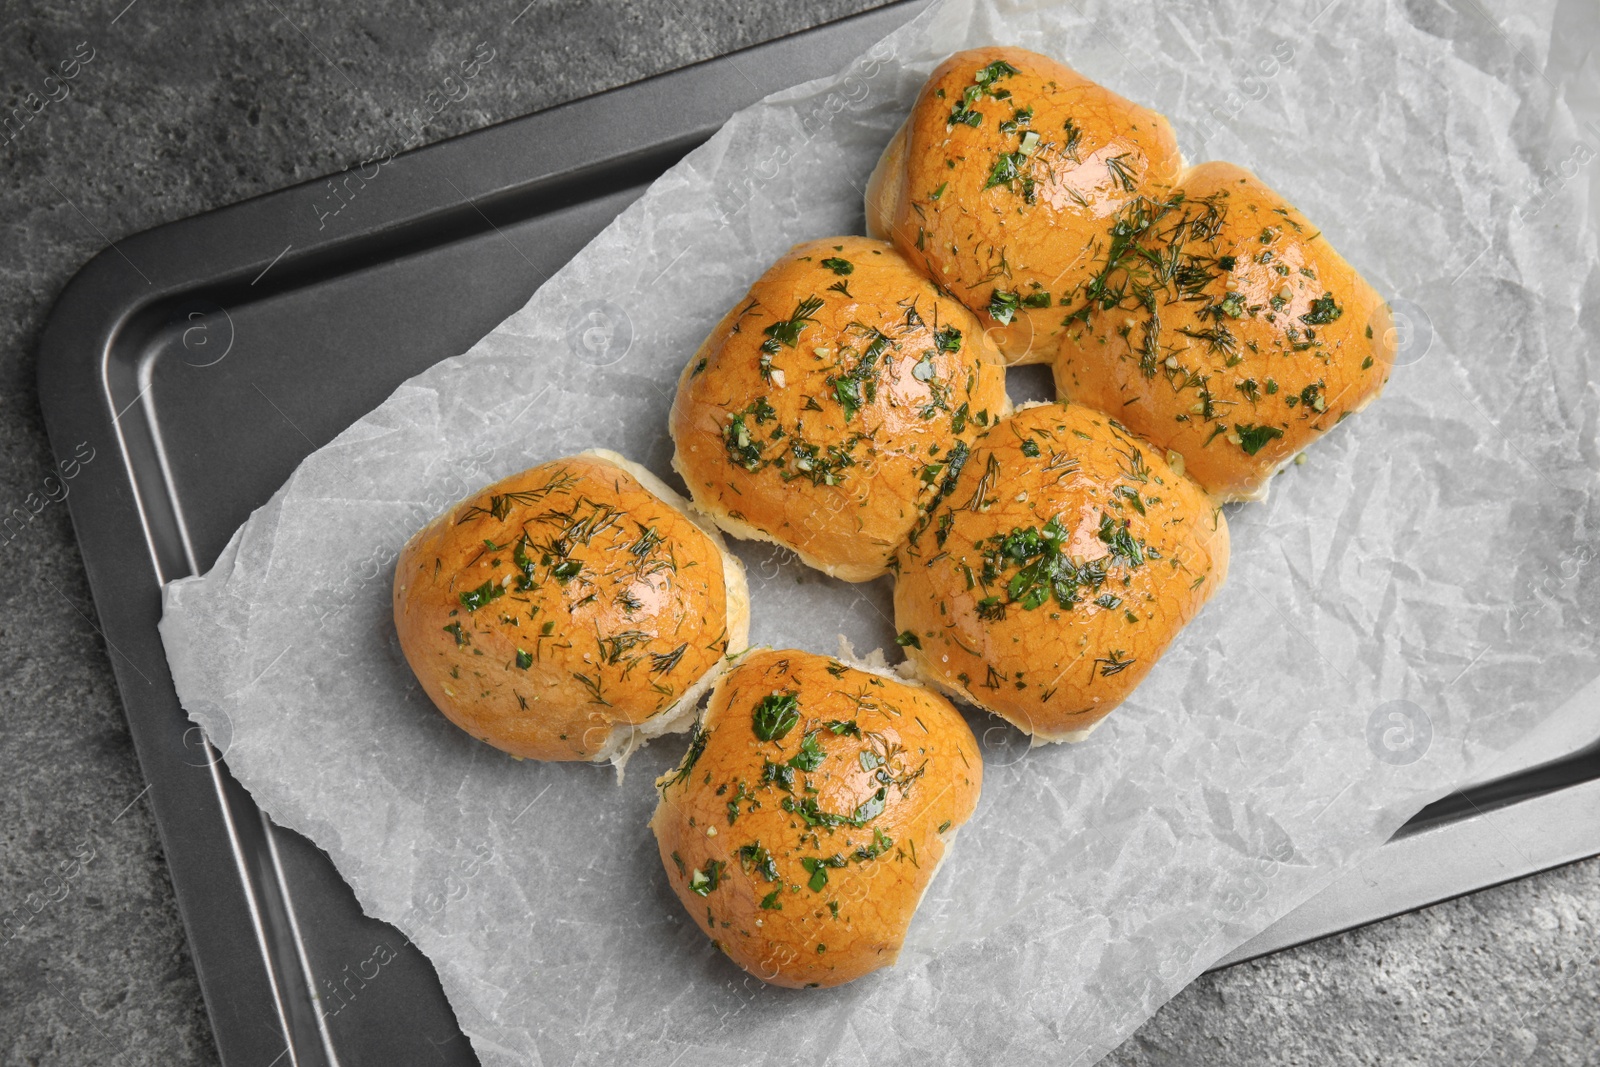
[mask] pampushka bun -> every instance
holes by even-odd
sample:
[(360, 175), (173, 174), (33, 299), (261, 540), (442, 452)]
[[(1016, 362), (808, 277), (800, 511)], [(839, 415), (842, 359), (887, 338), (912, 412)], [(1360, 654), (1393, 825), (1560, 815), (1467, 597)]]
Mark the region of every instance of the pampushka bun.
[(1395, 339), (1384, 301), (1329, 245), (1319, 230), (1254, 175), (1233, 164), (1214, 162), (1191, 168), (1174, 195), (1131, 203), (1119, 218), (1117, 235), (1095, 262), (1095, 279), (1066, 316), (1067, 329), (1053, 367), (1059, 396), (1109, 412), (1133, 431), (1182, 458), (1182, 469), (1220, 501), (1264, 496), (1271, 476), (1315, 439), (1379, 395), (1391, 372)]
[(1164, 117), (1130, 102), (1047, 57), (1018, 48), (990, 47), (956, 53), (939, 66), (926, 82), (906, 123), (891, 141), (869, 183), (866, 198), (868, 233), (888, 239), (946, 289), (980, 315), (1010, 363), (1049, 360), (1062, 329), (1060, 305), (1090, 276), (1095, 249), (1103, 246), (1112, 217), (1138, 196), (1163, 196), (1176, 181), (1182, 163), (1173, 131)]
[(938, 693), (810, 652), (754, 650), (720, 678), (680, 767), (659, 780), (660, 799), (651, 823), (668, 880), (694, 921), (737, 965), (767, 982), (792, 987), (839, 985), (894, 962), (915, 910), (956, 832), (976, 808), (983, 771), (978, 746), (962, 716)]
[(688, 727), (697, 701), (727, 655), (745, 648), (750, 611), (743, 568), (723, 547), (718, 531), (687, 516), (684, 502), (648, 472), (613, 453), (594, 451), (534, 467), (487, 487), (457, 504), (412, 536), (397, 561), (393, 593), (395, 621), (402, 650), (426, 693), (448, 719), (473, 736), (515, 756), (548, 760), (621, 760), (647, 738)]
[(1024, 409), (987, 432), (940, 492), (940, 499), (901, 554), (895, 590), (895, 618), (907, 655), (918, 674), (965, 700), (1002, 716), (1039, 741), (1077, 740), (1115, 708), (1143, 679), (1180, 629), (1190, 621), (1226, 578), (1229, 534), (1222, 512), (1195, 484), (1174, 472), (1154, 449), (1103, 414), (1075, 404), (1050, 403)]
[(699, 507), (734, 536), (767, 540), (792, 548), (808, 564), (847, 581), (877, 577), (917, 517), (919, 501), (930, 494), (952, 446), (970, 439), (1008, 409), (999, 357), (964, 306), (941, 294), (888, 244), (859, 237), (839, 237), (798, 245), (768, 270), (718, 325), (683, 370), (671, 417), (676, 466)]

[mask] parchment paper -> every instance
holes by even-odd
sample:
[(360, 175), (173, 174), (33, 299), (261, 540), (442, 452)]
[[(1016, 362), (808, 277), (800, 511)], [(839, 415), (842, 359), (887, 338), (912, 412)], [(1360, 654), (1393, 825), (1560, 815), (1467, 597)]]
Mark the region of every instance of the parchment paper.
[[(1557, 85), (1542, 72), (1588, 12), (1580, 2), (1499, 18), (1477, 2), (1253, 4), (1041, 3), (945, 0), (834, 78), (799, 86), (747, 110), (671, 171), (508, 320), (464, 355), (439, 362), (315, 455), (238, 532), (209, 574), (170, 585), (162, 632), (182, 701), (269, 815), (325, 847), (370, 913), (394, 923), (432, 958), (463, 1027), (485, 1063), (1091, 1063), (1211, 962), (1320, 888), (1422, 805), (1472, 775), (1597, 674), (1597, 401), (1593, 361), (1600, 316), (1590, 160), (1599, 142), (1592, 68)], [(1400, 310), (1402, 364), (1384, 397), (1278, 478), (1269, 503), (1234, 508), (1231, 580), (1136, 693), (1086, 744), (1034, 750), (999, 720), (972, 714), (988, 758), (982, 805), (926, 899), (899, 967), (835, 991), (771, 990), (730, 966), (687, 919), (666, 884), (647, 828), (652, 776), (677, 759), (680, 739), (638, 754), (622, 787), (608, 769), (516, 762), (458, 732), (429, 706), (397, 651), (387, 603), (394, 555), (413, 529), (467, 490), (537, 462), (596, 445), (627, 453), (671, 480), (665, 422), (676, 372), (721, 313), (792, 242), (862, 229), (861, 186), (924, 76), (951, 50), (1007, 42), (1044, 51), (1173, 118), (1189, 159), (1228, 158), (1252, 167), (1305, 211)], [(891, 645), (888, 585), (848, 586), (806, 571), (781, 551), (741, 545), (754, 585), (753, 641), (833, 652), (841, 632), (862, 649)]]

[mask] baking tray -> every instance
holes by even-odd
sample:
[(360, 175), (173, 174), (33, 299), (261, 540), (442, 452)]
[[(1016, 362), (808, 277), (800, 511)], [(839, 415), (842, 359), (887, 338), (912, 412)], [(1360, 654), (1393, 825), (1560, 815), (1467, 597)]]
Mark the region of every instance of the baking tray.
[[(711, 135), (729, 114), (770, 92), (835, 70), (924, 6), (903, 2), (414, 151), (385, 164), (308, 183), (124, 239), (89, 262), (64, 290), (40, 338), (40, 398), (55, 455), (70, 457), (83, 441), (95, 450), (67, 498), (107, 648), (116, 674), (218, 1046), (226, 1065), (475, 1063), (429, 962), (392, 927), (364, 916), (324, 852), (266, 820), (179, 707), (157, 632), (163, 583), (207, 569), (237, 526), (270, 497), (300, 461), (435, 361), (463, 352), (512, 311), (667, 168)], [(1500, 775), (1427, 808), (1370, 860), (1223, 961), (1224, 965), (1600, 852), (1600, 688), (1590, 687), (1559, 722), (1512, 753)]]

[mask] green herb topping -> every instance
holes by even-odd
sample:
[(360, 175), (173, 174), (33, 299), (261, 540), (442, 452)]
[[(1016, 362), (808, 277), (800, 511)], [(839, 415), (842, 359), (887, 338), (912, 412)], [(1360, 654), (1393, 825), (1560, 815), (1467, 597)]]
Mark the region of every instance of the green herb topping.
[(1241, 424), (1234, 427), (1241, 448), (1249, 455), (1255, 455), (1269, 442), (1284, 436), (1283, 430), (1267, 425), (1257, 425)]
[(695, 869), (690, 876), (689, 887), (691, 891), (703, 897), (708, 895), (720, 886), (726, 865), (724, 861), (714, 860), (708, 860), (706, 871)]
[(1342, 314), (1343, 309), (1337, 306), (1332, 293), (1325, 293), (1324, 295), (1311, 301), (1308, 312), (1300, 316), (1300, 321), (1308, 325), (1324, 325), (1336, 321)]
[(797, 694), (793, 692), (769, 694), (754, 707), (752, 714), (753, 731), (760, 741), (779, 741), (798, 723), (799, 715)]
[(474, 611), (488, 604), (502, 596), (505, 591), (504, 587), (491, 578), (475, 589), (459, 593), (459, 600), (470, 611)]
[(802, 331), (814, 318), (815, 314), (823, 305), (822, 299), (813, 295), (800, 302), (790, 318), (778, 321), (764, 328), (763, 332), (767, 339), (760, 347), (762, 352), (769, 355), (777, 353), (780, 345), (794, 348)]

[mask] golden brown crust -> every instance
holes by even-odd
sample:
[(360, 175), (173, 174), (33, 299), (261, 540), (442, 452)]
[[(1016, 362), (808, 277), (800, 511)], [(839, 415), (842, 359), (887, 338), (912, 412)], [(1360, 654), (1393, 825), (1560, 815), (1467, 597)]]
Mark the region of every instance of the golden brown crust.
[(907, 185), (906, 149), (911, 119), (909, 114), (885, 148), (869, 177), (864, 200), (867, 235), (875, 239), (893, 242), (893, 234), (905, 197)]
[(912, 916), (954, 833), (975, 809), (983, 770), (976, 741), (962, 717), (944, 698), (931, 691), (806, 652), (762, 650), (750, 652), (719, 681), (689, 751), (677, 770), (658, 781), (661, 798), (651, 822), (669, 882), (695, 921), (737, 965), (767, 982), (790, 987), (839, 985), (894, 962)]
[(1091, 246), (1102, 241), (1112, 215), (1138, 195), (1164, 195), (1177, 179), (1181, 161), (1174, 133), (1164, 117), (1130, 102), (1047, 57), (1018, 48), (990, 47), (956, 53), (932, 72), (906, 124), (889, 145), (866, 195), (870, 233), (891, 238), (902, 252), (980, 316), (1011, 363), (1047, 361), (1054, 353), (1063, 315), (1058, 306), (1091, 276)]
[(846, 581), (876, 577), (917, 516), (918, 500), (927, 495), (951, 446), (969, 439), (1008, 408), (1000, 359), (964, 306), (942, 295), (888, 244), (860, 237), (841, 237), (799, 244), (762, 276), (705, 341), (682, 374), (670, 424), (676, 448), (674, 462), (699, 507), (735, 536), (766, 538), (794, 549), (806, 562)]
[(1054, 403), (1023, 409), (985, 434), (901, 555), (895, 591), (896, 621), (909, 658), (923, 677), (1003, 717), (1041, 741), (1064, 740), (1101, 720), (1137, 686), (1176, 635), (1227, 577), (1228, 533), (1223, 513), (1193, 483), (1174, 472), (1155, 450), (1099, 412), (1074, 404)]
[(515, 756), (551, 760), (612, 758), (660, 728), (728, 654), (745, 647), (748, 611), (742, 568), (723, 552), (720, 541), (626, 470), (620, 457), (587, 453), (530, 468), (475, 493), (425, 526), (408, 542), (397, 561), (393, 595), (395, 621), (402, 649), (424, 689), (447, 718), (470, 734)]
[[(1296, 210), (1244, 168), (1216, 162), (1195, 166), (1182, 177), (1182, 198), (1136, 204), (1120, 220), (1138, 236), (1112, 264), (1109, 251), (1095, 261), (1106, 293), (1121, 295), (1113, 308), (1090, 300), (1063, 338), (1054, 366), (1058, 395), (1115, 414), (1128, 428), (1182, 457), (1184, 471), (1220, 501), (1263, 496), (1271, 474), (1323, 433), (1376, 397), (1388, 379), (1395, 353), (1389, 315), (1380, 297)], [(1152, 252), (1177, 269), (1156, 272), (1139, 250)]]

